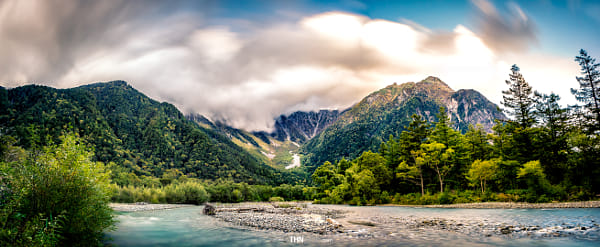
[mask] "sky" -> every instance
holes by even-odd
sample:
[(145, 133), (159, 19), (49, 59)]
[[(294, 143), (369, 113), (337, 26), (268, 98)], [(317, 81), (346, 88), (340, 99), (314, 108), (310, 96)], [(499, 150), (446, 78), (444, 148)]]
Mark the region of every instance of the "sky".
[(579, 65), (573, 59), (583, 48), (593, 57), (600, 60), (600, 1), (556, 1), (546, 0), (508, 1), (470, 0), (394, 1), (388, 0), (290, 1), (193, 1), (123, 0), (94, 1), (40, 0), (0, 0), (0, 85), (10, 88), (28, 84), (46, 85), (59, 88), (68, 88), (96, 82), (123, 80), (152, 98), (171, 103), (187, 114), (196, 113), (248, 130), (270, 130), (275, 117), (298, 110), (345, 109), (372, 92), (393, 83), (417, 82), (429, 76), (437, 76), (454, 89), (476, 89), (496, 104), (500, 104), (512, 63), (517, 65), (535, 91), (560, 94), (563, 105), (576, 103), (569, 88), (578, 88)]

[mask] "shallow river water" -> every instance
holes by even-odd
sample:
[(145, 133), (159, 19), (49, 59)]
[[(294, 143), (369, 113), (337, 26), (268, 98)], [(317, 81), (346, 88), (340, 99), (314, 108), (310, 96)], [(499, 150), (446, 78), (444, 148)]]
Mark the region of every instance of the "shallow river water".
[[(354, 218), (364, 216), (369, 219), (394, 222), (393, 228), (363, 226), (365, 232), (379, 232), (373, 237), (355, 237), (347, 235), (319, 235), (307, 233), (288, 233), (246, 229), (230, 225), (213, 217), (202, 215), (202, 207), (188, 207), (166, 210), (121, 213), (117, 215), (118, 222), (116, 231), (107, 233), (107, 237), (111, 239), (108, 243), (120, 246), (257, 246), (265, 247), (270, 246), (600, 246), (600, 209), (443, 209), (381, 206), (371, 207), (325, 206), (351, 210)], [(419, 226), (406, 227), (397, 223), (408, 220), (415, 222), (433, 222), (441, 220), (448, 223), (448, 229), (439, 227)], [(497, 230), (510, 225), (511, 234), (502, 234)]]

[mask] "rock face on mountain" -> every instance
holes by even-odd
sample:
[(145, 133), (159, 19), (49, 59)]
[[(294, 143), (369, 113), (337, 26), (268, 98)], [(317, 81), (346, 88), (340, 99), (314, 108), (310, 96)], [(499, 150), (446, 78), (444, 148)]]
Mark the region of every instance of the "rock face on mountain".
[(457, 129), (464, 132), (470, 124), (474, 125), (481, 124), (486, 131), (491, 131), (495, 119), (506, 119), (504, 115), (496, 105), (492, 103), (475, 90), (463, 90), (455, 91), (437, 77), (429, 77), (417, 83), (410, 82), (399, 85), (395, 83), (369, 95), (339, 116), (338, 120), (320, 134), (306, 143), (301, 150), (306, 156), (304, 162), (308, 167), (315, 168), (325, 161), (334, 161), (343, 158), (354, 158), (364, 151), (371, 150), (376, 151), (382, 141), (386, 141), (390, 135), (398, 136), (409, 122), (412, 114), (418, 114), (431, 121), (436, 121), (436, 115), (441, 107), (445, 107), (451, 119)]
[(303, 143), (311, 139), (316, 136), (336, 121), (341, 113), (337, 110), (321, 110), (317, 112), (303, 112), (299, 111), (293, 113), (288, 116), (282, 115), (275, 120), (275, 129), (271, 136), (280, 141), (290, 140), (297, 143)]
[(231, 139), (235, 138), (245, 143), (249, 143), (257, 147), (258, 145), (252, 135), (268, 144), (272, 143), (273, 139), (280, 142), (291, 141), (300, 144), (304, 143), (316, 136), (336, 121), (341, 113), (337, 110), (321, 110), (317, 112), (314, 111), (308, 112), (297, 111), (289, 115), (281, 115), (275, 119), (274, 128), (273, 132), (257, 131), (249, 133), (245, 131), (231, 127), (224, 123), (220, 122), (212, 122), (204, 116), (197, 114), (192, 114), (187, 116), (188, 119), (194, 121), (207, 128), (215, 130), (227, 136)]

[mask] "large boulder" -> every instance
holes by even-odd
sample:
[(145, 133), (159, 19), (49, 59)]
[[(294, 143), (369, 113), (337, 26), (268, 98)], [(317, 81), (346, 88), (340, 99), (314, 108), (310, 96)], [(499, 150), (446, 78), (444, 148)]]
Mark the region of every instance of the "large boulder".
[(213, 205), (207, 204), (205, 204), (205, 206), (203, 210), (203, 214), (208, 215), (215, 215), (216, 213), (216, 209)]

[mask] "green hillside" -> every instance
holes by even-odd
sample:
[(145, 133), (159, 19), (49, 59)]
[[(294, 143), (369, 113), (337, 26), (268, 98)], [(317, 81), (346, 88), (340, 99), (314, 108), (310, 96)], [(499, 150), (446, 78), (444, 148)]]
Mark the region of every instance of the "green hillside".
[(343, 113), (335, 123), (303, 146), (302, 151), (305, 155), (304, 163), (310, 173), (326, 161), (334, 162), (343, 158), (353, 159), (357, 157), (363, 152), (368, 150), (377, 151), (381, 143), (388, 140), (390, 135), (398, 136), (410, 122), (412, 114), (417, 114), (432, 122), (437, 120), (435, 115), (442, 106), (448, 109), (448, 114), (458, 130), (465, 132), (470, 124), (474, 125), (481, 124), (485, 130), (490, 131), (495, 119), (501, 119), (505, 118), (496, 105), (490, 102), (481, 94), (473, 90), (464, 90), (454, 91), (438, 78), (434, 77), (429, 77), (417, 83), (410, 82), (398, 85), (394, 84), (386, 87), (369, 95), (351, 108)]
[(70, 89), (56, 89), (48, 87), (32, 85), (9, 89), (0, 88), (0, 129), (3, 134), (10, 135), (18, 139), (18, 145), (28, 149), (59, 142), (58, 137), (66, 131), (76, 132), (91, 146), (95, 148), (95, 159), (107, 163), (112, 162), (138, 174), (160, 177), (167, 169), (175, 168), (190, 177), (205, 179), (225, 179), (253, 184), (278, 184), (292, 181), (291, 175), (265, 165), (255, 157), (220, 134), (204, 128), (189, 120), (173, 105), (152, 100), (122, 81), (116, 81), (105, 83), (98, 83)]

